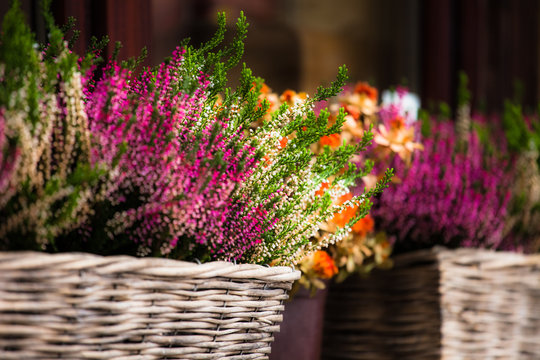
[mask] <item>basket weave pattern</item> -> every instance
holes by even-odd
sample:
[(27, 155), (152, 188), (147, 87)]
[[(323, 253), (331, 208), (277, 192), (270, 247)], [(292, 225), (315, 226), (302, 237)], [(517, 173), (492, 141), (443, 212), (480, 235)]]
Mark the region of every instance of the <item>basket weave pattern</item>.
[(395, 267), (391, 270), (374, 271), (368, 278), (352, 278), (331, 288), (328, 294), (323, 344), (323, 359), (516, 359), (540, 359), (540, 255), (529, 256), (472, 249), (449, 250), (438, 248), (434, 250), (416, 252), (396, 257)]
[(256, 265), (235, 265), (224, 262), (212, 262), (200, 265), (192, 263), (163, 259), (147, 258), (140, 259), (126, 256), (104, 257), (94, 255), (73, 253), (54, 255), (30, 252), (20, 253), (0, 253), (0, 359), (239, 359), (267, 359), (274, 332), (278, 332), (287, 292), (300, 273), (290, 268), (282, 267), (269, 268)]

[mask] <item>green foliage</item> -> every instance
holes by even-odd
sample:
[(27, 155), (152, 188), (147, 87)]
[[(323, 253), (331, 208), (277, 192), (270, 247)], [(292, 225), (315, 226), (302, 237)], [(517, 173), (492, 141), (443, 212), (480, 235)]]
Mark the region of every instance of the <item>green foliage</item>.
[[(0, 136), (5, 137), (9, 145), (0, 150), (5, 154), (17, 154), (17, 161), (13, 163), (13, 170), (1, 173), (1, 183), (9, 185), (8, 191), (0, 191), (0, 244), (2, 248), (17, 248), (38, 249), (54, 242), (55, 238), (78, 223), (88, 198), (88, 193), (97, 190), (96, 185), (105, 175), (104, 169), (90, 166), (86, 139), (90, 136), (77, 110), (83, 107), (80, 82), (72, 81), (75, 73), (79, 71), (78, 56), (67, 49), (63, 30), (55, 25), (49, 9), (50, 1), (44, 1), (42, 11), (49, 34), (47, 46), (39, 47), (24, 18), (19, 0), (15, 0), (3, 20), (0, 38), (0, 66), (3, 72), (0, 84), (0, 106), (2, 126), (6, 129)], [(74, 23), (73, 19), (66, 25), (70, 29)]]
[(227, 79), (227, 72), (239, 63), (244, 51), (244, 42), (246, 37), (248, 25), (246, 18), (242, 12), (237, 20), (235, 37), (230, 44), (224, 46), (223, 41), (226, 30), (226, 18), (225, 13), (219, 13), (217, 18), (218, 28), (211, 39), (197, 48), (191, 45), (186, 41), (182, 44), (186, 52), (184, 58), (186, 63), (183, 69), (183, 73), (184, 83), (182, 87), (192, 92), (198, 87), (198, 78), (201, 73), (208, 74), (213, 78), (209, 89), (211, 97), (226, 91)]
[(80, 35), (80, 31), (76, 29), (75, 28), (76, 20), (75, 18), (70, 16), (68, 19), (67, 23), (63, 25), (60, 29), (63, 34), (67, 34), (70, 30), (72, 32), (72, 36), (69, 38), (68, 43), (68, 47), (69, 49), (73, 49), (73, 47), (77, 40), (79, 39)]
[(516, 104), (522, 104), (525, 91), (524, 85), (522, 81), (518, 79), (514, 79), (513, 84), (513, 102)]
[[(80, 63), (80, 67), (83, 72), (90, 68), (93, 65), (97, 65), (101, 64), (104, 60), (100, 55), (103, 50), (108, 44), (110, 40), (108, 36), (102, 37), (100, 41), (93, 35), (90, 40), (90, 45), (82, 59)], [(121, 47), (121, 44), (116, 43), (119, 51)], [(116, 46), (115, 49), (116, 52)]]
[(470, 103), (471, 98), (471, 94), (468, 88), (468, 78), (465, 72), (464, 71), (460, 71), (458, 75), (458, 84), (457, 103), (458, 107), (465, 105)]
[(419, 109), (418, 114), (418, 118), (421, 123), (421, 133), (423, 137), (429, 137), (431, 134), (431, 127), (432, 127), (430, 115), (428, 111), (424, 109)]
[(519, 152), (531, 150), (536, 150), (540, 149), (540, 133), (538, 125), (534, 125), (532, 129), (529, 127), (524, 118), (521, 106), (507, 100), (504, 105), (504, 111), (502, 119), (502, 123), (508, 144), (509, 149), (515, 152)]
[(37, 53), (34, 48), (35, 44), (35, 39), (33, 34), (27, 25), (21, 9), (19, 0), (14, 0), (13, 5), (4, 17), (2, 25), (2, 32), (0, 35), (0, 62), (3, 68), (1, 69), (3, 81), (0, 82), (0, 103), (8, 109), (20, 109), (26, 106), (30, 107), (29, 116), (29, 120), (34, 123), (37, 123), (39, 119), (38, 108), (38, 99), (39, 95), (35, 88), (29, 88), (25, 99), (20, 92), (25, 86), (26, 79), (31, 83), (37, 82), (37, 70), (39, 62)]
[(146, 47), (143, 47), (139, 56), (135, 58), (136, 57), (129, 58), (129, 59), (122, 62), (121, 67), (133, 71), (139, 67), (144, 61), (147, 57), (148, 56), (148, 52)]
[(489, 127), (479, 123), (473, 121), (472, 128), (474, 132), (478, 137), (485, 151), (486, 155), (491, 156), (495, 155), (497, 153), (497, 149), (495, 147), (494, 140), (494, 136), (492, 132)]
[(438, 119), (441, 120), (451, 119), (452, 117), (452, 111), (450, 107), (447, 103), (443, 102), (441, 102), (439, 103), (438, 112)]
[(336, 80), (332, 82), (329, 87), (319, 86), (314, 97), (314, 101), (321, 101), (337, 95), (342, 89), (346, 82), (348, 78), (348, 71), (345, 65), (343, 65), (338, 68), (338, 72)]

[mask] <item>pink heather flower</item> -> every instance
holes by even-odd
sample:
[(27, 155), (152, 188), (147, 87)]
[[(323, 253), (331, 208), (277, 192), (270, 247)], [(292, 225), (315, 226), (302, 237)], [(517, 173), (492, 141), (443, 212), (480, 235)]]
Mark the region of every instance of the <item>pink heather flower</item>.
[(119, 154), (121, 145), (125, 143), (127, 149), (118, 160), (121, 174), (118, 190), (112, 194), (112, 202), (122, 207), (129, 206), (127, 210), (119, 211), (119, 221), (112, 224), (126, 233), (131, 240), (154, 251), (159, 248), (163, 256), (177, 247), (186, 248), (213, 258), (239, 260), (257, 244), (261, 242), (263, 234), (275, 224), (260, 207), (251, 204), (250, 200), (235, 198), (234, 193), (256, 166), (255, 149), (247, 144), (242, 129), (224, 134), (228, 119), (219, 119), (207, 107), (207, 89), (210, 82), (200, 73), (198, 87), (191, 94), (178, 89), (183, 80), (181, 72), (183, 51), (176, 49), (171, 61), (160, 65), (156, 72), (145, 71), (138, 80), (112, 63), (90, 94), (87, 104), (89, 120), (97, 142), (104, 145), (95, 156), (110, 162)]
[(5, 194), (8, 189), (14, 168), (20, 155), (20, 150), (16, 147), (10, 143), (6, 133), (6, 126), (5, 111), (2, 109), (0, 109), (0, 194)]
[[(122, 70), (116, 63), (112, 63), (104, 70), (111, 74), (103, 77), (93, 88), (91, 92), (87, 92), (86, 112), (89, 119), (90, 130), (94, 137), (94, 142), (95, 146), (91, 155), (91, 160), (92, 164), (102, 161), (108, 164), (112, 164), (113, 158), (117, 155), (120, 146), (124, 139), (123, 134), (132, 114), (129, 113), (130, 107), (128, 100), (129, 87), (128, 84), (128, 74), (126, 70)], [(89, 80), (85, 80), (86, 85), (90, 86)]]

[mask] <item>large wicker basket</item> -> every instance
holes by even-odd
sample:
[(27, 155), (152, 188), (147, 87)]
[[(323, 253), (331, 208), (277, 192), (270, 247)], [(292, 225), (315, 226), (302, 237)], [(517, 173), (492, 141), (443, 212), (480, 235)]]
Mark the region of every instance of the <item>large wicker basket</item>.
[(299, 272), (287, 267), (264, 267), (256, 265), (235, 265), (224, 262), (210, 262), (202, 265), (165, 259), (147, 258), (142, 259), (125, 256), (105, 257), (77, 253), (55, 254), (9, 252), (0, 254), (0, 359), (239, 359), (267, 359), (274, 332), (279, 330), (285, 299), (293, 281), (299, 277)]
[(540, 359), (540, 256), (534, 256), (469, 249), (449, 250), (438, 248), (433, 250), (416, 252), (395, 257), (395, 267), (391, 270), (374, 271), (368, 278), (352, 278), (341, 284), (333, 284), (328, 294), (323, 342), (323, 359), (482, 359)]

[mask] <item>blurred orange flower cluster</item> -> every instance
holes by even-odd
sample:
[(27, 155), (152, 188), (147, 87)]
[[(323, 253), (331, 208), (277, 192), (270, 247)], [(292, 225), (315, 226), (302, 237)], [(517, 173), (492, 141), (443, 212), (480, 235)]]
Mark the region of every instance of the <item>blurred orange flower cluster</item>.
[(330, 279), (338, 273), (338, 269), (332, 257), (325, 251), (319, 250), (313, 254), (313, 269), (318, 276), (323, 279)]
[[(330, 102), (331, 117), (335, 119), (341, 108), (345, 115), (345, 120), (340, 133), (321, 138), (318, 145), (322, 149), (325, 145), (335, 149), (343, 143), (357, 143), (364, 136), (364, 132), (373, 126), (374, 137), (372, 150), (369, 156), (378, 163), (389, 164), (393, 156), (399, 156), (408, 164), (411, 160), (412, 154), (416, 151), (423, 149), (423, 145), (416, 141), (415, 126), (415, 114), (406, 111), (402, 98), (407, 95), (406, 91), (400, 88), (393, 94), (395, 102), (378, 104), (379, 93), (375, 88), (364, 82), (359, 82), (351, 86)], [(354, 271), (366, 272), (376, 266), (384, 266), (390, 264), (389, 256), (391, 252), (391, 246), (383, 232), (376, 232), (375, 220), (369, 214), (351, 226), (351, 232), (341, 241), (333, 245), (329, 249), (340, 272), (338, 280), (342, 279)], [(336, 214), (323, 228), (323, 232), (333, 232), (347, 224), (357, 214), (358, 206), (349, 206)], [(383, 174), (372, 173), (363, 177), (363, 186), (371, 188)], [(353, 198), (351, 193), (341, 196), (337, 201), (340, 205)], [(317, 196), (329, 190), (330, 186), (320, 189)], [(331, 184), (332, 178), (327, 181)]]
[(292, 292), (293, 294), (297, 289), (298, 285), (302, 285), (306, 288), (311, 290), (312, 294), (319, 289), (325, 289), (325, 280), (328, 280), (334, 277), (339, 271), (333, 258), (329, 253), (323, 250), (319, 250), (304, 259), (298, 266), (302, 273), (302, 276), (296, 284)]
[(319, 142), (321, 146), (329, 146), (332, 148), (336, 148), (340, 146), (341, 144), (341, 138), (340, 134), (332, 134), (330, 135), (321, 137), (320, 141)]
[[(323, 137), (311, 148), (317, 153), (327, 146), (333, 150), (345, 143), (353, 144), (361, 140), (366, 130), (373, 126), (374, 138), (373, 151), (370, 156), (379, 161), (390, 158), (394, 154), (408, 161), (414, 151), (422, 149), (422, 145), (416, 142), (414, 128), (397, 105), (379, 105), (379, 91), (365, 82), (358, 82), (329, 102), (330, 123), (336, 120), (340, 109), (346, 114), (341, 132)], [(299, 282), (312, 290), (324, 288), (324, 281), (336, 276), (340, 280), (354, 272), (367, 272), (375, 266), (384, 266), (390, 263), (389, 256), (391, 252), (391, 247), (384, 233), (375, 231), (375, 220), (368, 214), (352, 225), (349, 233), (340, 241), (328, 249), (315, 252), (312, 256), (303, 260), (298, 266), (304, 275)], [(318, 237), (323, 237), (334, 233), (345, 226), (358, 215), (359, 205), (351, 205), (334, 214), (333, 218), (321, 227)], [(306, 100), (307, 94), (286, 89), (281, 95), (274, 94), (265, 84), (259, 101), (268, 100), (272, 110), (277, 110), (283, 102), (292, 105)], [(330, 178), (315, 192), (315, 196), (322, 196), (328, 191), (334, 196), (340, 192), (333, 183), (334, 179)], [(364, 186), (371, 188), (382, 174), (369, 174), (362, 178)], [(341, 205), (354, 198), (350, 192), (332, 199), (334, 205)], [(279, 144), (281, 148), (285, 147), (289, 139), (283, 138)]]
[[(334, 224), (340, 227), (344, 227), (356, 214), (358, 206), (350, 206), (346, 208), (341, 212), (335, 213), (333, 218), (331, 220)], [(352, 193), (347, 193), (339, 198), (338, 204), (343, 204), (347, 201), (352, 199)]]
[[(338, 281), (343, 279), (351, 273), (356, 271), (365, 272), (376, 266), (383, 266), (389, 264), (389, 256), (391, 252), (391, 247), (384, 233), (375, 234), (375, 223), (373, 218), (368, 214), (353, 224), (351, 228), (352, 232), (340, 242), (335, 244), (330, 247), (330, 251), (337, 267), (343, 270), (338, 275)], [(335, 214), (327, 228), (330, 231), (335, 231), (335, 226), (343, 227), (356, 215), (358, 206), (349, 206), (339, 213)], [(342, 204), (351, 199), (353, 195), (349, 193), (339, 198), (339, 202)], [(371, 260), (366, 263), (367, 258)]]
[(357, 221), (352, 227), (353, 232), (357, 234), (362, 237), (365, 237), (366, 235), (374, 230), (374, 223), (375, 225), (373, 218), (368, 214), (363, 218)]

